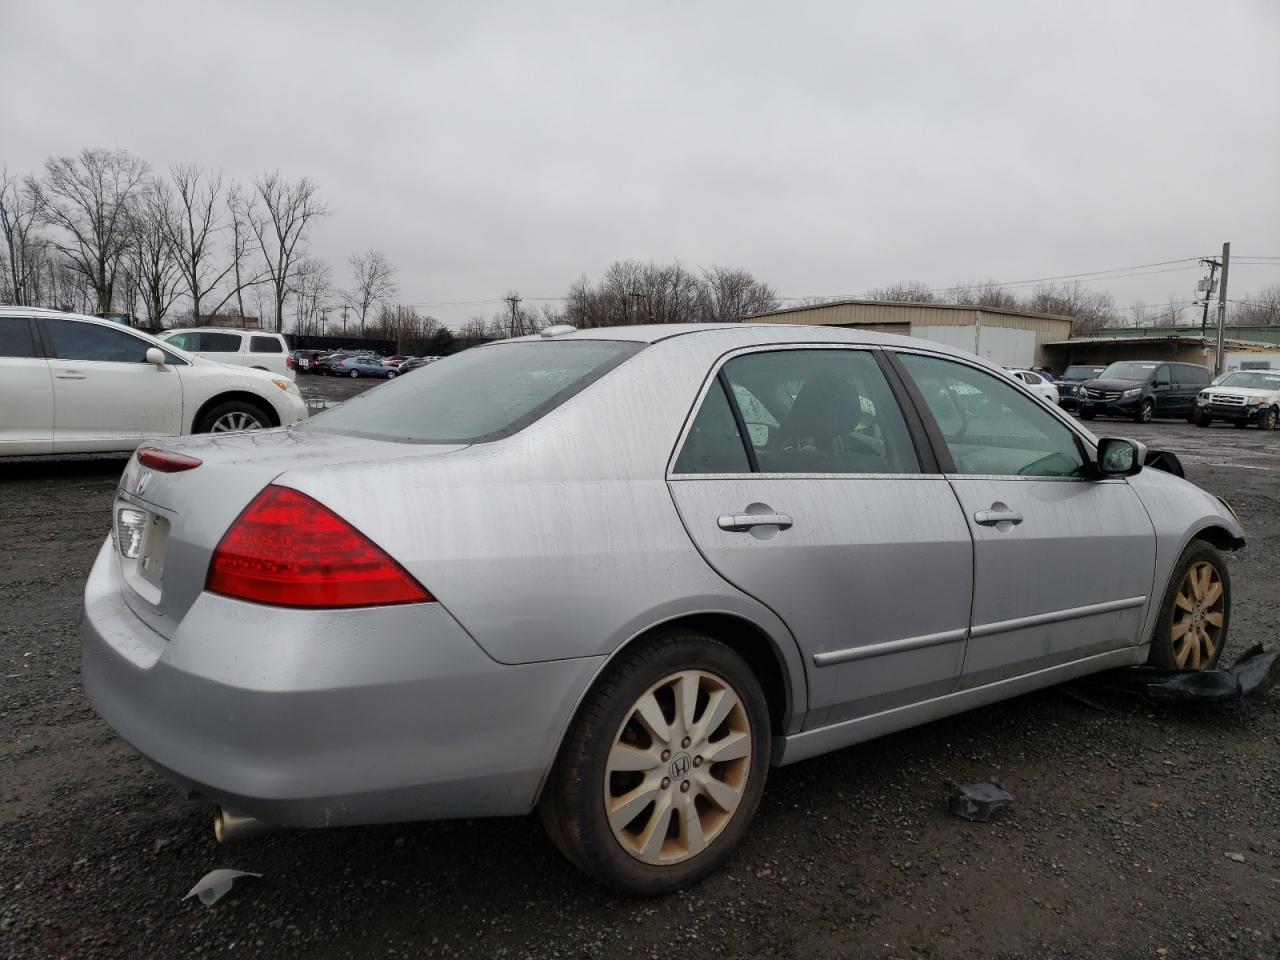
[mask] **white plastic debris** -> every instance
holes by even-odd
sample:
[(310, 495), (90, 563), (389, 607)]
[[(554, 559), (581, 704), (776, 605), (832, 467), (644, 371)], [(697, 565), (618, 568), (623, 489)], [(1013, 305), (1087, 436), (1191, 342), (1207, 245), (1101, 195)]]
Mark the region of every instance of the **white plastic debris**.
[(194, 896), (207, 906), (211, 906), (229, 892), (235, 880), (242, 877), (262, 877), (260, 873), (251, 872), (229, 869), (216, 869), (203, 876), (186, 896), (182, 898), (184, 902)]

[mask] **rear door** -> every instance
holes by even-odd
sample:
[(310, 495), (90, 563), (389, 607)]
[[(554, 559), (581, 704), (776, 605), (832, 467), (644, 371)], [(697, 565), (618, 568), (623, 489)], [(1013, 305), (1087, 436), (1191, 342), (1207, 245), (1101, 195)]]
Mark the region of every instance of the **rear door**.
[(974, 539), (974, 585), (972, 621), (961, 687), (972, 687), (1136, 644), (1153, 588), (1155, 545), (1154, 528), (1135, 492), (1124, 479), (1091, 479), (1085, 466), (1089, 450), (1063, 418), (990, 371), (955, 358), (901, 350), (896, 356), (931, 418), (938, 453)]
[(178, 435), (182, 424), (182, 388), (176, 365), (157, 366), (146, 361), (145, 355), (152, 342), (113, 326), (70, 319), (41, 317), (39, 325), (50, 355), (54, 398), (54, 452), (117, 450), (131, 449), (146, 437)]
[(36, 340), (33, 320), (26, 317), (0, 316), (0, 456), (46, 454), (52, 451), (54, 419), (53, 385), (48, 361), (44, 358)]
[(972, 540), (949, 484), (937, 471), (914, 410), (904, 411), (874, 351), (832, 347), (750, 350), (731, 357), (709, 383), (667, 478), (685, 527), (704, 557), (725, 579), (772, 609), (791, 627), (809, 670), (810, 726), (852, 718), (950, 692), (959, 677), (971, 599)]

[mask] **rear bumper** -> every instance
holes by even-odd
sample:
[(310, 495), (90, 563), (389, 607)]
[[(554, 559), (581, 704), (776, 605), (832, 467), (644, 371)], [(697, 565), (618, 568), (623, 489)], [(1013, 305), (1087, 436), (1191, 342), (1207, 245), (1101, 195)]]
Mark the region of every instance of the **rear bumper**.
[(184, 789), (275, 825), (305, 827), (517, 814), (531, 810), (562, 733), (602, 658), (586, 658), (509, 666), (492, 661), (439, 604), (319, 612), (272, 608), (202, 593), (170, 640), (151, 630), (125, 604), (110, 539), (96, 560), (87, 585), (82, 655), (82, 680), (96, 710), (124, 739)]

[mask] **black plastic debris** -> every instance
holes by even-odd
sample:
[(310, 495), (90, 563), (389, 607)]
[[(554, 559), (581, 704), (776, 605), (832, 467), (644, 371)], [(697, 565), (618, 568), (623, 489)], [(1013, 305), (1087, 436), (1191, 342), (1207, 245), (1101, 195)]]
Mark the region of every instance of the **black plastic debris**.
[(1124, 667), (1098, 675), (1094, 682), (1098, 685), (1140, 695), (1155, 703), (1230, 702), (1265, 693), (1280, 683), (1280, 650), (1269, 650), (1259, 644), (1246, 650), (1230, 668), (1204, 671), (1173, 671), (1147, 666)]
[(988, 822), (997, 811), (1012, 804), (1013, 798), (1002, 786), (998, 778), (993, 777), (990, 781), (973, 784), (957, 784), (950, 780), (944, 781), (944, 788), (950, 812), (958, 817), (980, 822)]

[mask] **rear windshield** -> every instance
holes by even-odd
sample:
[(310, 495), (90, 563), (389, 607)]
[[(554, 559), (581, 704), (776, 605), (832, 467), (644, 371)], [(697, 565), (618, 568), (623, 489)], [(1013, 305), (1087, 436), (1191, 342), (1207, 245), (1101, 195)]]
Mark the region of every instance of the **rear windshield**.
[(480, 442), (499, 439), (523, 429), (643, 348), (644, 344), (619, 341), (582, 340), (553, 342), (527, 341), (477, 347), (428, 365), (306, 420), (304, 428), (398, 441), (432, 443)]

